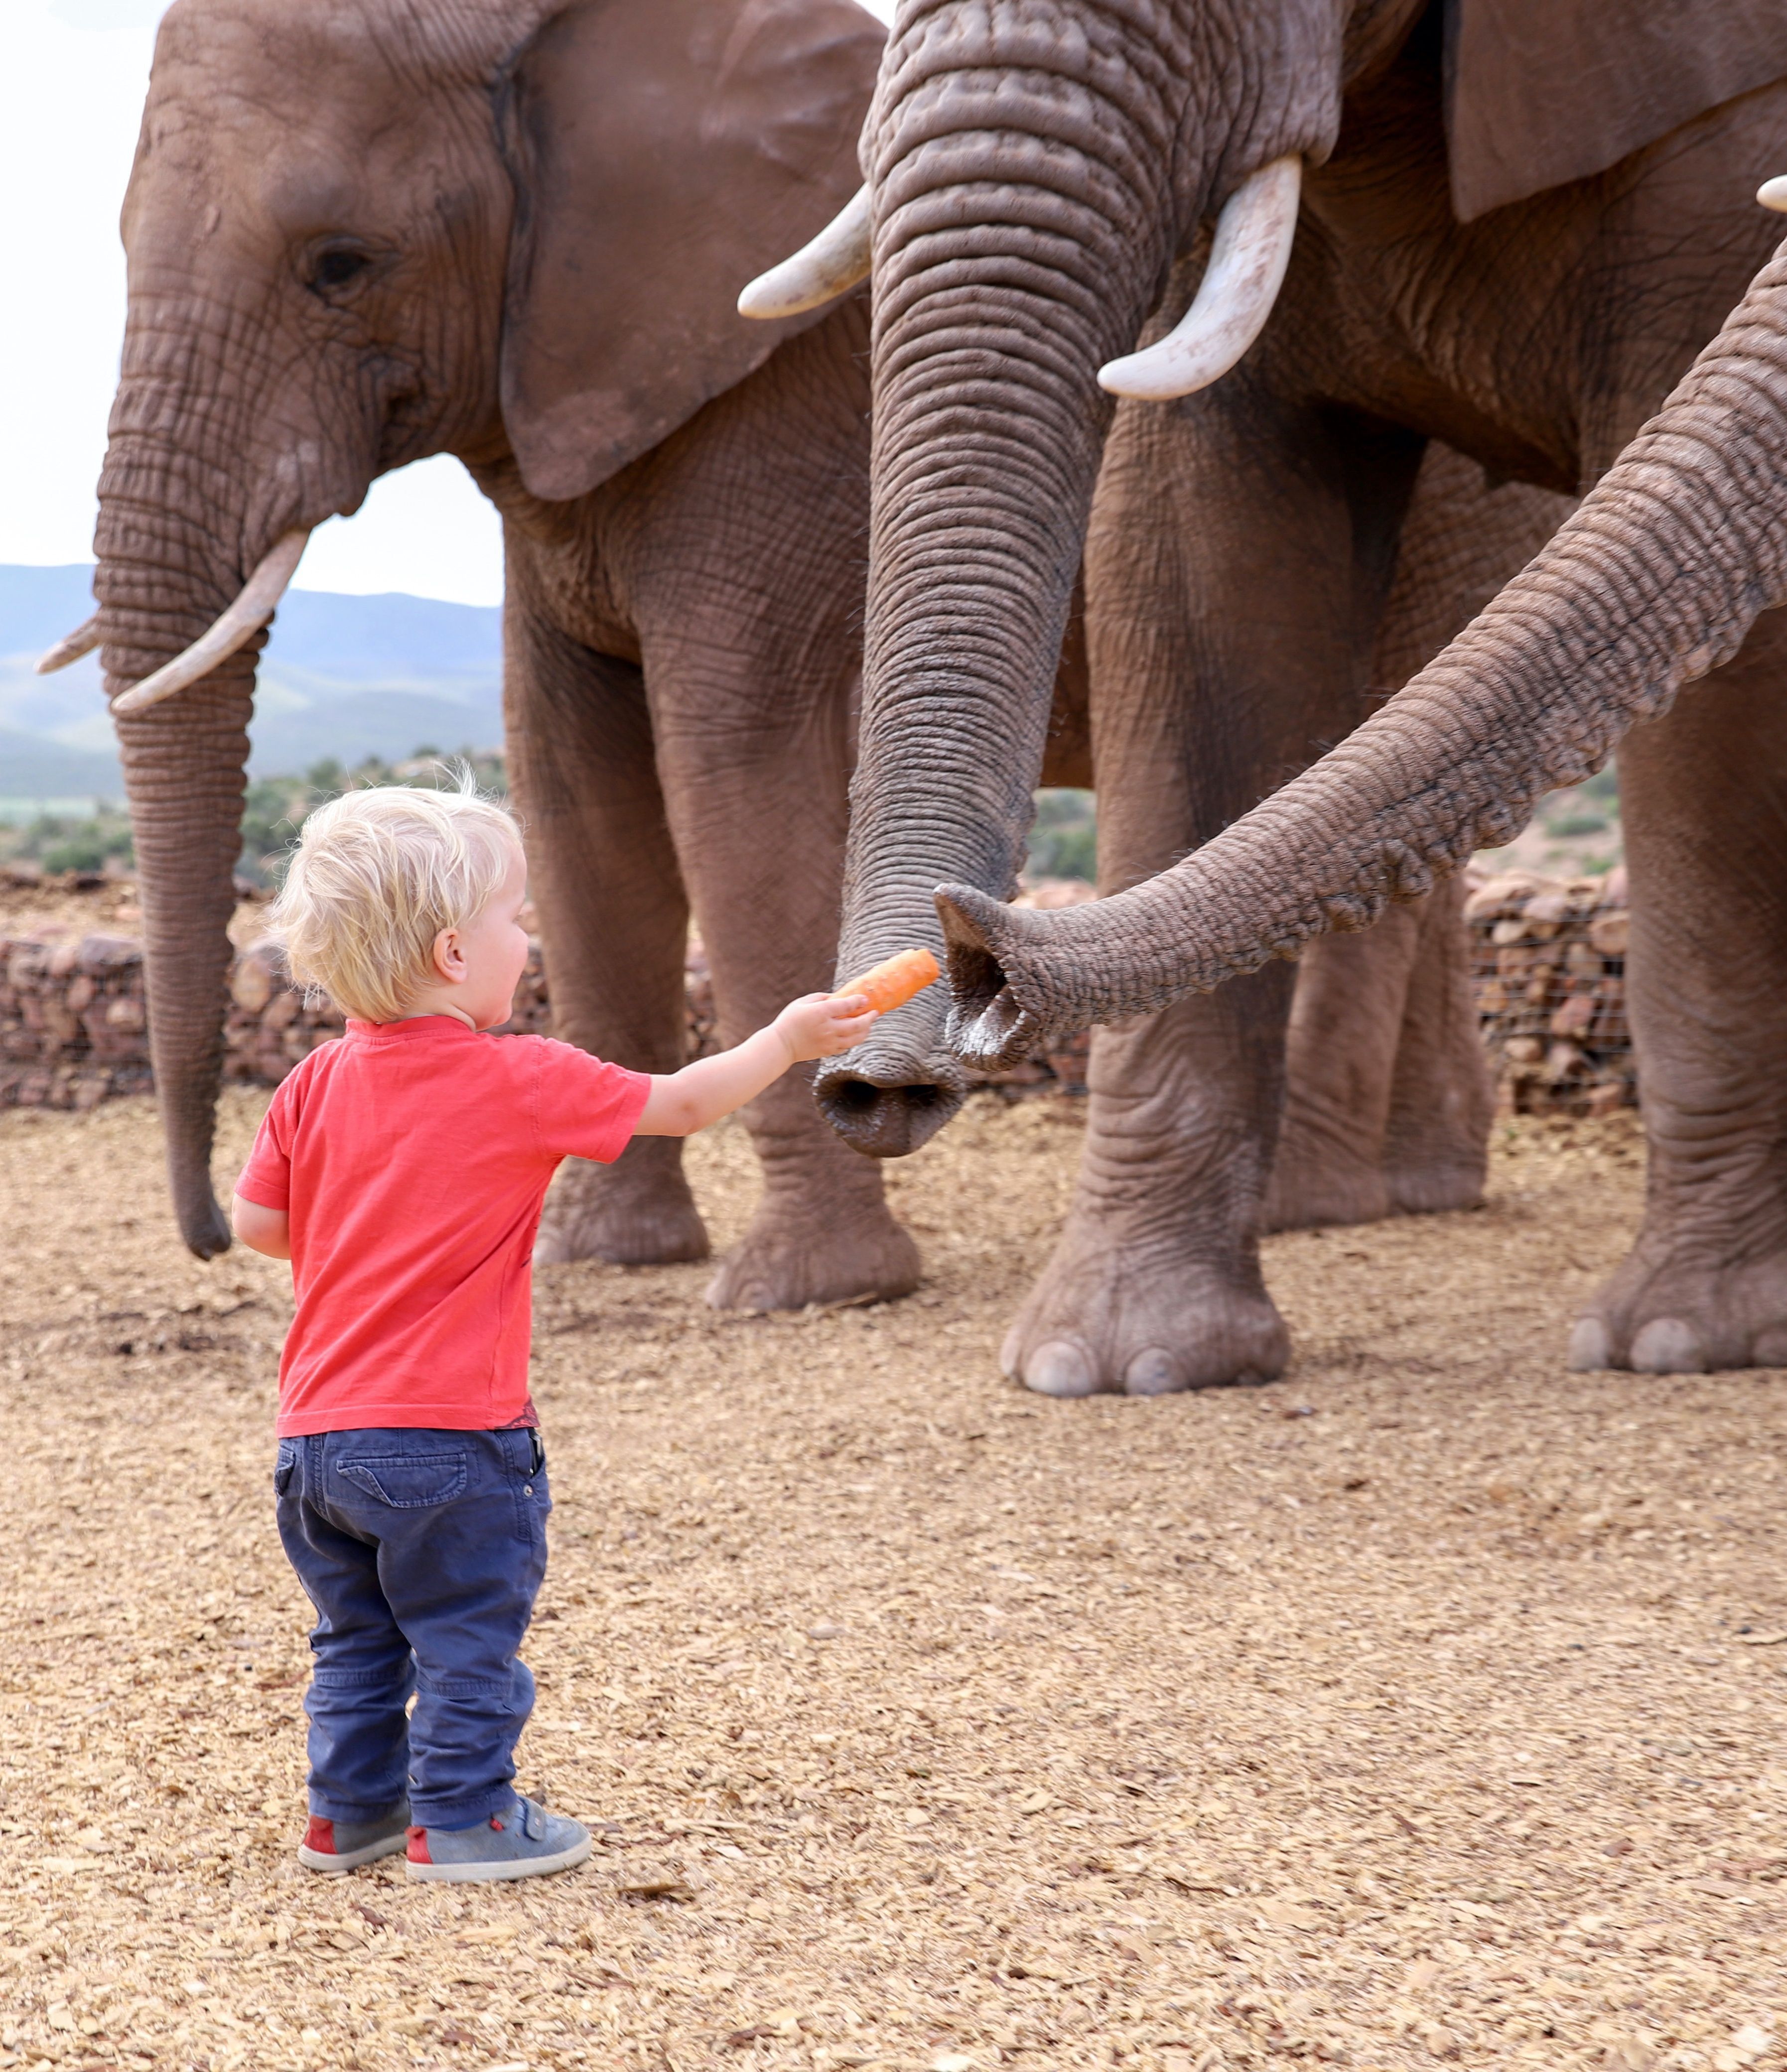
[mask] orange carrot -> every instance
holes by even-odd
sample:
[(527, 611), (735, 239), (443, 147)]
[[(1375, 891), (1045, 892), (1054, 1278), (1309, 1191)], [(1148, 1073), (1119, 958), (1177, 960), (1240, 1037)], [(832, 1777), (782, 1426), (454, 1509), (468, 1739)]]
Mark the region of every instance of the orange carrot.
[(873, 1010), (883, 1015), (902, 1005), (941, 976), (937, 961), (929, 949), (918, 948), (900, 952), (847, 985), (837, 988), (837, 996), (859, 995), (867, 997)]

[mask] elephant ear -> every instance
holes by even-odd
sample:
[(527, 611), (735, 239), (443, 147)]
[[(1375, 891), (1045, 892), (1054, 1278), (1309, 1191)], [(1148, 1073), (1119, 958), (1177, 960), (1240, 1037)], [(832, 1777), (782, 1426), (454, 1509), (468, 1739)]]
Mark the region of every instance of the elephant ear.
[(743, 319), (735, 306), (743, 286), (805, 242), (835, 214), (859, 185), (855, 148), (885, 39), (881, 25), (846, 0), (588, 0), (551, 18), (512, 66), (500, 119), (517, 201), (503, 323), (500, 394), (508, 434), (529, 491), (554, 501), (581, 495), (647, 451), (824, 311), (773, 323)]
[[(1460, 220), (1598, 172), (1712, 107), (1787, 75), (1787, 6), (1780, 0), (1448, 0), (1447, 19), (1447, 121), (1452, 203)], [(1769, 171), (1760, 166), (1744, 174), (1752, 183)]]

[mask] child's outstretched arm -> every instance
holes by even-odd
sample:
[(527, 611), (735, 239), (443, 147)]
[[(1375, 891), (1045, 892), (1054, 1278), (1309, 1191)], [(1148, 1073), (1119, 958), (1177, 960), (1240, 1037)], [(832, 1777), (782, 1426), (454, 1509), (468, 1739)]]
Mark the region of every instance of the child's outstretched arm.
[(877, 1018), (863, 994), (807, 995), (785, 1007), (773, 1022), (726, 1053), (696, 1061), (674, 1074), (656, 1075), (636, 1131), (641, 1135), (686, 1137), (731, 1112), (755, 1097), (797, 1063), (840, 1054), (865, 1038)]

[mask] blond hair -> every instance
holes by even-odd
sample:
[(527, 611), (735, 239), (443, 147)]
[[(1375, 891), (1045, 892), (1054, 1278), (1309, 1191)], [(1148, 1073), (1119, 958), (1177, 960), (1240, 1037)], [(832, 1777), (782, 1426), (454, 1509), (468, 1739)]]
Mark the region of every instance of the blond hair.
[(380, 1023), (398, 1019), (433, 975), (432, 946), (441, 931), (468, 925), (494, 896), (519, 849), (519, 829), (504, 807), (478, 796), (469, 771), (461, 770), (457, 789), (430, 790), (391, 786), (352, 791), (315, 810), (305, 820), (270, 920), (296, 981), (325, 993), (349, 1017)]

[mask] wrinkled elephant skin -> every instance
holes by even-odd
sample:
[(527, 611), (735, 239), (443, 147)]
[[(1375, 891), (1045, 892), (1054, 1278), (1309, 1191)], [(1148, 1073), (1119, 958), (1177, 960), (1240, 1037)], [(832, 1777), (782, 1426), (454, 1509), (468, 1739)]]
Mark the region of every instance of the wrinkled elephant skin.
[[(1039, 1289), (1010, 1357), (1031, 1382), (1062, 1393), (1257, 1372), (1269, 1338), (1253, 1250), (1271, 1133), (1236, 1131), (1279, 1062), (1289, 985), (1262, 972), (1200, 1006), (1136, 885), (1164, 870), (1203, 987), (1435, 884), (1426, 845), (1381, 834), (1373, 894), (1349, 891), (1344, 850), (1326, 850), (1319, 898), (1283, 830), (1289, 807), (1247, 809), (1355, 726), (1427, 446), (1440, 440), (1500, 479), (1570, 497), (1591, 486), (1668, 393), (1772, 247), (1777, 228), (1750, 199), (1787, 134), (1787, 18), (1751, 0), (1711, 0), (1636, 35), (1602, 0), (1451, 0), (1446, 9), (1328, 0), (1155, 0), (1120, 13), (1081, 0), (1053, 10), (1044, 68), (1030, 10), (941, 0), (904, 10), (889, 43), (864, 154), (874, 196), (875, 445), (863, 710), (846, 880), (846, 953), (859, 959), (914, 935), (937, 881), (960, 885), (952, 955), (965, 1056), (987, 1059), (1081, 1015), (1125, 1025), (1099, 1039), (1093, 1104), (1113, 1116), (1104, 1190), (1129, 1216), (1064, 1242), (1060, 1295)], [(1722, 1363), (1777, 1342), (1773, 1296), (1727, 1288), (1732, 1261), (1764, 1289), (1787, 1253), (1772, 1205), (1787, 1198), (1787, 1155), (1754, 1064), (1787, 1040), (1787, 1001), (1773, 985), (1683, 997), (1683, 970), (1769, 968), (1783, 930), (1767, 857), (1781, 808), (1773, 758), (1740, 714), (1781, 705), (1766, 627), (1693, 723), (1673, 715), (1627, 749), (1635, 930), (1630, 972), (1654, 1174), (1643, 1239), (1596, 1309), (1603, 1335), (1578, 1350), (1642, 1363)], [(1250, 175), (1290, 156), (1304, 162), (1301, 217), (1275, 308), (1239, 364), (1195, 396), (1111, 406), (1098, 371), (1178, 319), (1204, 250), (1199, 228)], [(1084, 547), (1106, 904), (1047, 917), (1004, 910), (1033, 779), (1051, 638)], [(1546, 766), (1550, 782), (1582, 778), (1591, 727)], [(1201, 845), (1233, 862), (1206, 915)], [(1670, 832), (1652, 842), (1641, 825), (1659, 789), (1675, 801)], [(1358, 738), (1413, 751), (1380, 713)], [(1480, 814), (1477, 840), (1511, 832), (1506, 810)], [(1723, 508), (1703, 528), (1746, 536)], [(1338, 749), (1332, 785), (1357, 763)]]
[[(1003, 1342), (1004, 1371), (1044, 1393), (1147, 1392), (1277, 1375), (1289, 1358), (1289, 1336), (1263, 1285), (1258, 1231), (1472, 1207), (1480, 1198), (1493, 1096), (1476, 1022), (1457, 886), (1448, 885), (1368, 932), (1320, 941), (1293, 973), (1282, 966), (1093, 1036), (1088, 1139), (1064, 1230)], [(1234, 817), (1289, 758), (1302, 759), (1313, 723), (1306, 707), (1286, 719), (1263, 669), (1254, 697), (1220, 715), (1173, 692), (1199, 668), (1200, 585), (1208, 561), (1191, 502), (1159, 495), (1163, 478), (1200, 491), (1186, 421), (1143, 405), (1123, 405), (1111, 439), (1089, 546), (1102, 869), (1139, 878)], [(1358, 690), (1328, 726), (1341, 732), (1368, 709), (1364, 685), (1395, 684), (1439, 647), (1538, 548), (1569, 508), (1561, 499), (1520, 487), (1486, 490), (1480, 469), (1435, 445), (1421, 464), (1375, 652), (1356, 667)]]

